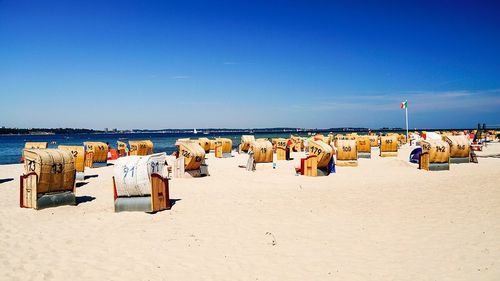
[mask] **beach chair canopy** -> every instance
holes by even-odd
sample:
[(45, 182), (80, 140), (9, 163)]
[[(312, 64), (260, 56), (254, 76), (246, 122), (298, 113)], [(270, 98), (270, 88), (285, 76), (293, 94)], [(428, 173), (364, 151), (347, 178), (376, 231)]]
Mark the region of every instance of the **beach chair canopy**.
[(42, 193), (68, 191), (73, 191), (75, 179), (75, 167), (74, 158), (70, 151), (59, 149), (28, 149), (23, 152), (25, 161), (24, 163), (25, 175), (31, 172), (35, 172), (37, 176), (37, 193)]

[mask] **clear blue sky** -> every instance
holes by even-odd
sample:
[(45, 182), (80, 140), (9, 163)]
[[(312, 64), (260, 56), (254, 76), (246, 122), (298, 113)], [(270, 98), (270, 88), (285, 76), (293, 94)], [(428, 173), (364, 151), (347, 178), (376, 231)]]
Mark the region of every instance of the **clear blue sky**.
[(496, 1), (366, 1), (291, 1), (287, 2), (265, 1), (44, 1), (0, 0), (0, 126), (19, 127), (149, 128), (260, 127), (331, 127), (354, 126), (377, 128), (385, 126), (404, 127), (404, 111), (398, 108), (402, 98), (409, 101), (410, 127), (470, 127), (482, 122), (500, 125), (500, 2)]

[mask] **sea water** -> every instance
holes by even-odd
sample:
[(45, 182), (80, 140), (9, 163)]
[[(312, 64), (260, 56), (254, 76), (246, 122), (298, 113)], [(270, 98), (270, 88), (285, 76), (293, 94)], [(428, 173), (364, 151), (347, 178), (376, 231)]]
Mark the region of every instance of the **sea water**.
[[(118, 140), (128, 143), (129, 140), (151, 140), (154, 144), (154, 152), (165, 152), (169, 154), (173, 153), (176, 149), (175, 144), (176, 140), (180, 138), (187, 138), (196, 139), (202, 137), (213, 139), (217, 137), (228, 138), (233, 141), (233, 148), (236, 148), (240, 142), (241, 133), (200, 134), (186, 133), (152, 133), (106, 134), (71, 134), (49, 135), (0, 135), (0, 164), (10, 164), (19, 163), (25, 142), (49, 142), (48, 148), (57, 148), (58, 145), (83, 145), (83, 142), (90, 141), (97, 141), (107, 143), (114, 149), (116, 149)], [(255, 138), (286, 138), (290, 137), (290, 133), (255, 133)]]

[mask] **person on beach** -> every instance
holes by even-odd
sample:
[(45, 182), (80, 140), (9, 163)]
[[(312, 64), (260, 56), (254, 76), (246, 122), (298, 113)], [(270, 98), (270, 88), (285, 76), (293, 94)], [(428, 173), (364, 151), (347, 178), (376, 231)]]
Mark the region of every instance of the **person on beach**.
[(290, 155), (291, 147), (293, 144), (292, 140), (290, 139), (288, 139), (286, 147), (286, 160), (290, 160)]
[(109, 143), (110, 142), (106, 142), (107, 147), (108, 151), (107, 155), (107, 159), (111, 159), (112, 158), (111, 147)]

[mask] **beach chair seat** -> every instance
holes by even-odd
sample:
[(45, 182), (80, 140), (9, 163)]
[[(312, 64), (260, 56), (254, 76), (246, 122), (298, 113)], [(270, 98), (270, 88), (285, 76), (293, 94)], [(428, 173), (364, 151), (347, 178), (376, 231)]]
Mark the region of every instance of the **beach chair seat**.
[(145, 156), (131, 156), (119, 158), (116, 162), (114, 168), (113, 184), (114, 200), (114, 208), (115, 212), (130, 211), (138, 211), (151, 213), (171, 209), (169, 194), (169, 183), (167, 178), (166, 155), (165, 153), (159, 153)]
[(251, 143), (250, 149), (248, 153), (249, 157), (247, 164), (247, 170), (252, 171), (256, 170), (257, 164), (266, 163), (273, 163), (273, 147), (271, 142), (267, 140), (263, 139), (261, 140), (259, 139)]
[(106, 143), (102, 142), (84, 142), (86, 157), (85, 155), (85, 160), (86, 166), (92, 168), (103, 167), (107, 166), (108, 152), (108, 146)]
[(422, 148), (422, 152), (419, 163), (419, 168), (424, 170), (431, 171), (435, 171), (450, 170), (450, 147), (448, 143), (443, 140), (435, 140), (424, 140), (420, 141)]
[(205, 149), (201, 147), (198, 141), (186, 139), (187, 140), (177, 140), (176, 145), (178, 149), (179, 157), (183, 157), (184, 168), (184, 172), (186, 173), (181, 176), (194, 177), (208, 176), (208, 166), (205, 161)]
[(289, 149), (287, 145), (288, 140), (283, 138), (278, 138), (280, 139), (276, 139), (276, 158), (278, 161), (287, 160), (288, 160), (287, 157), (288, 149)]
[[(349, 166), (353, 167), (358, 166), (358, 154), (357, 149), (358, 145), (358, 140), (337, 140), (336, 147), (337, 151), (336, 154), (337, 158), (336, 165), (339, 166)], [(371, 150), (368, 140), (366, 140), (367, 147)]]

